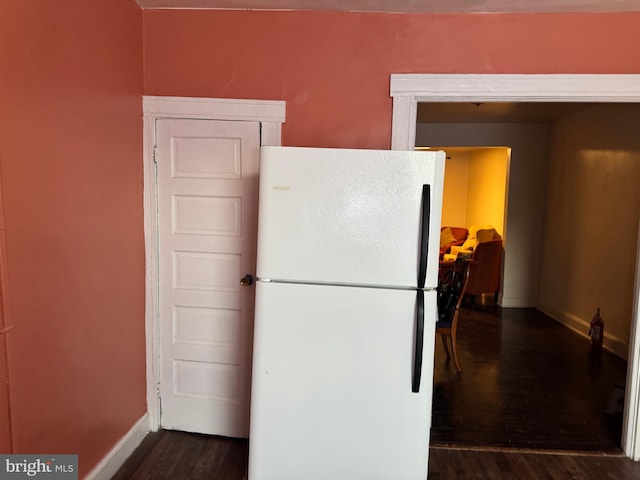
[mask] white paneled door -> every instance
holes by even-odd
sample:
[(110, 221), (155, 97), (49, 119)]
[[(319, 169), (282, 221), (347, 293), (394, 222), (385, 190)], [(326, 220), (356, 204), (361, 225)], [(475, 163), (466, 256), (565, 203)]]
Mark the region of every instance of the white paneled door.
[(254, 122), (203, 120), (161, 119), (156, 122), (157, 152), (158, 232), (161, 424), (163, 428), (236, 437), (248, 437), (254, 291), (253, 280), (255, 269), (258, 171), (260, 139), (260, 123)]

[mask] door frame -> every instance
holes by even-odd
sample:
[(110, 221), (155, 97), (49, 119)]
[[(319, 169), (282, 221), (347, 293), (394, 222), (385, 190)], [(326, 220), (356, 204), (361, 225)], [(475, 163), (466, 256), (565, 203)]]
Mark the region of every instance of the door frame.
[[(415, 149), (417, 104), (421, 102), (594, 102), (640, 103), (640, 74), (535, 74), (531, 75), (515, 74), (391, 74), (390, 93), (393, 100), (392, 133), (391, 149), (410, 150)], [(636, 265), (635, 287), (629, 345), (627, 380), (622, 439), (622, 446), (626, 456), (636, 461), (640, 460), (640, 237)]]
[(157, 179), (155, 166), (156, 134), (156, 121), (163, 119), (196, 119), (260, 122), (260, 146), (281, 146), (281, 127), (285, 121), (286, 101), (272, 100), (218, 99), (207, 98), (143, 96), (143, 165), (144, 187), (144, 228), (146, 271), (145, 276), (145, 313), (147, 408), (149, 415), (151, 431), (158, 431), (161, 423), (160, 393), (159, 296), (159, 276), (157, 207)]

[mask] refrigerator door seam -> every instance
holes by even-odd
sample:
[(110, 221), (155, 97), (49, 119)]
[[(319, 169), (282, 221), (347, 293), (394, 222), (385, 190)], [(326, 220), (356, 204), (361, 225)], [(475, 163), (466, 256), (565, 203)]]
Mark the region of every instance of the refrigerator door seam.
[(308, 281), (281, 279), (277, 279), (258, 277), (256, 281), (264, 283), (274, 283), (300, 285), (321, 286), (336, 286), (343, 287), (366, 288), (401, 290), (412, 291), (421, 290), (426, 292), (429, 291), (434, 291), (437, 289), (433, 287), (425, 287), (421, 288), (413, 286), (384, 285), (372, 284), (345, 283), (333, 282)]

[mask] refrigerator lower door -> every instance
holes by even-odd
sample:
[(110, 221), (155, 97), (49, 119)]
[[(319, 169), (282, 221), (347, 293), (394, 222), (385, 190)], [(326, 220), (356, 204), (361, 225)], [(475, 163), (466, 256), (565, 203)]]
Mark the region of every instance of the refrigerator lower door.
[(257, 282), (249, 462), (249, 480), (423, 480), (427, 479), (429, 435), (431, 411), (435, 305), (435, 292), (425, 292), (425, 317), (423, 375), (420, 392), (412, 393), (412, 382), (416, 326), (416, 291), (411, 291), (333, 286), (317, 286)]

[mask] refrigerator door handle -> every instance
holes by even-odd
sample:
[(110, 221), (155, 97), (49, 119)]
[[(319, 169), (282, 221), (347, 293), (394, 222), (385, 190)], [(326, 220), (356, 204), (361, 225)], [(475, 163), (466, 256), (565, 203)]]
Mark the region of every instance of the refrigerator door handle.
[(418, 288), (417, 293), (416, 325), (415, 339), (414, 358), (414, 364), (412, 386), (412, 393), (418, 393), (420, 389), (420, 385), (422, 369), (424, 334), (424, 290)]
[(422, 191), (421, 237), (420, 242), (420, 257), (418, 277), (415, 339), (412, 390), (413, 393), (418, 393), (420, 389), (423, 356), (424, 338), (424, 292), (426, 277), (428, 251), (430, 218), (430, 185), (424, 184)]
[(429, 245), (430, 210), (430, 185), (424, 184), (422, 191), (422, 204), (421, 227), (420, 252), (420, 256), (418, 280), (418, 288), (424, 288), (425, 286)]

